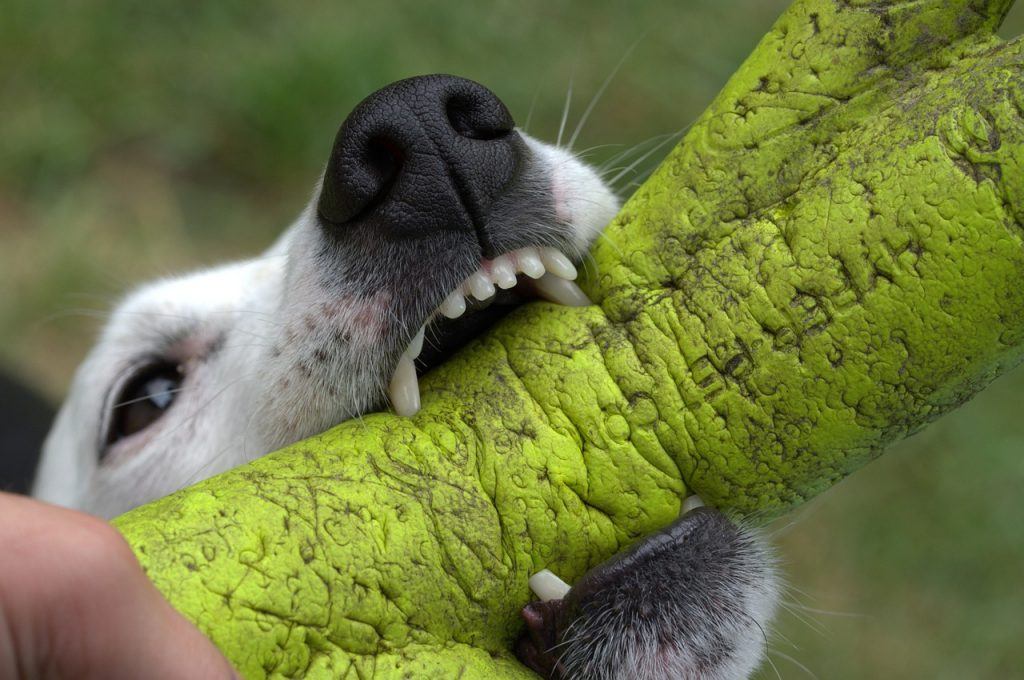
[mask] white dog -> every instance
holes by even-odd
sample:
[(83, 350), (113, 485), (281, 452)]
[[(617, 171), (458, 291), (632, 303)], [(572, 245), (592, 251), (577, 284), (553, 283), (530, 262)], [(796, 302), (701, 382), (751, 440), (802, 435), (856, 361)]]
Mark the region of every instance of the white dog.
[[(413, 414), (420, 405), (415, 362), (423, 349), (425, 331), (438, 335), (440, 347), (424, 351), (441, 357), (480, 308), (538, 295), (568, 305), (588, 304), (575, 283), (575, 264), (618, 209), (618, 200), (595, 172), (566, 151), (537, 141), (516, 130), (504, 105), (481, 85), (446, 75), (403, 80), (375, 93), (357, 107), (339, 131), (328, 165), (308, 207), (270, 250), (254, 259), (146, 285), (121, 303), (76, 377), (46, 444), (34, 488), (36, 497), (109, 517), (243, 463), (384, 404), (386, 396), (397, 414)], [(757, 539), (709, 510), (698, 510), (683, 517), (657, 539), (640, 543), (629, 557), (630, 570), (650, 573), (638, 583), (622, 580), (621, 563), (595, 568), (565, 599), (526, 609), (529, 632), (520, 645), (521, 657), (536, 669), (576, 677), (740, 678), (752, 671), (763, 654), (762, 628), (773, 615), (777, 590), (769, 559)], [(630, 611), (645, 606), (648, 623), (632, 625)], [(585, 638), (561, 638), (574, 620)], [(561, 641), (561, 662), (549, 651)]]

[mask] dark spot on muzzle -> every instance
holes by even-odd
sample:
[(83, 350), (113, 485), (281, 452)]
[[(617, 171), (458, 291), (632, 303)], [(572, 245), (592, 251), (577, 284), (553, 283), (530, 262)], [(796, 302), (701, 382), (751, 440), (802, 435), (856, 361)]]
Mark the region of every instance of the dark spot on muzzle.
[(341, 126), (327, 166), (317, 210), (326, 231), (337, 236), (354, 225), (371, 230), (380, 239), (391, 242), (421, 239), (446, 231), (475, 232), (485, 256), (494, 257), (485, 228), (491, 207), (517, 173), (525, 155), (525, 146), (506, 107), (491, 91), (472, 81), (444, 74), (410, 78), (390, 85), (364, 99)]

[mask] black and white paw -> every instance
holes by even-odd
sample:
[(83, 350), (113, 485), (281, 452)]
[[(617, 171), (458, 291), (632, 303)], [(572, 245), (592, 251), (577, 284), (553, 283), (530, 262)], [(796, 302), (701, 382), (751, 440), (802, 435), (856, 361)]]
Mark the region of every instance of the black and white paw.
[(735, 680), (749, 677), (763, 659), (767, 644), (766, 631), (777, 607), (779, 588), (773, 555), (756, 532), (736, 525), (714, 509), (699, 507), (684, 514), (666, 529), (645, 539), (584, 575), (570, 590), (548, 571), (535, 576), (530, 583), (542, 600), (528, 605), (521, 612), (527, 626), (516, 647), (520, 660), (543, 677), (564, 679), (625, 680)]

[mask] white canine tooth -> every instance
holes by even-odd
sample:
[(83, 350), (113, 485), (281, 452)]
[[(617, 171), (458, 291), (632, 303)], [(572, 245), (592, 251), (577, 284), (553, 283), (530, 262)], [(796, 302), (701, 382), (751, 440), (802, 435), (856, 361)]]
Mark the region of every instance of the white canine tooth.
[(389, 386), (389, 396), (393, 410), (400, 416), (406, 417), (415, 415), (420, 408), (420, 396), (416, 371), (412, 358), (403, 353), (399, 360)]
[(517, 281), (515, 270), (515, 266), (511, 258), (507, 255), (503, 255), (493, 260), (491, 267), (491, 278), (498, 287), (504, 290), (510, 289), (516, 285)]
[(571, 261), (561, 252), (553, 248), (548, 247), (540, 248), (540, 256), (542, 261), (548, 272), (565, 279), (574, 280), (577, 276), (577, 270)]
[(516, 252), (516, 258), (518, 262), (519, 268), (522, 272), (531, 278), (538, 279), (545, 274), (545, 267), (536, 248), (525, 248)]
[(569, 585), (549, 570), (544, 569), (530, 577), (529, 582), (529, 586), (534, 593), (543, 601), (562, 599), (566, 596), (571, 589)]
[(409, 346), (405, 352), (405, 356), (415, 359), (421, 352), (423, 347), (425, 332), (425, 326), (422, 326), (412, 340)]
[(488, 277), (481, 271), (477, 271), (469, 277), (467, 282), (470, 290), (474, 296), (479, 300), (485, 300), (491, 297), (495, 294), (494, 286)]
[(685, 514), (695, 509), (702, 507), (705, 505), (699, 496), (694, 494), (688, 496), (684, 501), (681, 514)]
[(454, 319), (459, 317), (466, 311), (466, 303), (463, 295), (461, 289), (455, 289), (445, 300), (441, 305), (439, 309), (444, 316), (450, 319)]
[(586, 295), (575, 282), (557, 276), (548, 272), (534, 283), (539, 294), (545, 299), (552, 302), (573, 307), (579, 307), (588, 306), (592, 303)]

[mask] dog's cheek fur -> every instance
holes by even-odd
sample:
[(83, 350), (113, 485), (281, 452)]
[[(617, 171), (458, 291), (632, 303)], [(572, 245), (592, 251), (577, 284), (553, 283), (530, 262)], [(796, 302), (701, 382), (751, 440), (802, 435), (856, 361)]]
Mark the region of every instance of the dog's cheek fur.
[(393, 293), (389, 289), (341, 285), (338, 280), (344, 267), (344, 262), (329, 263), (323, 253), (325, 237), (308, 210), (289, 233), (288, 262), (281, 293), (263, 330), (266, 339), (261, 392), (254, 407), (253, 425), (266, 448), (263, 453), (323, 430), (343, 420), (354, 417), (382, 403), (384, 378), (400, 349), (397, 343)]

